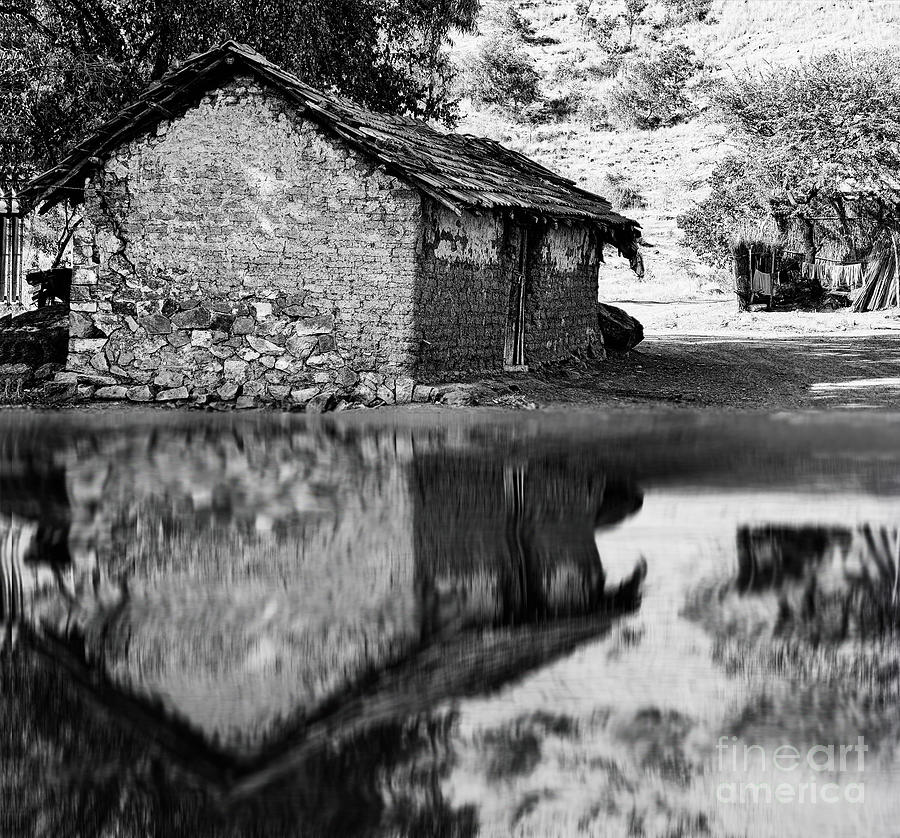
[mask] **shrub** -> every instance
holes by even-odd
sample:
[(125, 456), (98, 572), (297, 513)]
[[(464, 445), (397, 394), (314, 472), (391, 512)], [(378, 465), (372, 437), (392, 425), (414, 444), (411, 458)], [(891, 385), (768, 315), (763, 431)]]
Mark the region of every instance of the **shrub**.
[(507, 6), (501, 11), (499, 21), (500, 29), (513, 38), (519, 40), (527, 40), (533, 37), (535, 33), (531, 24), (514, 6)]
[(610, 79), (615, 77), (622, 68), (623, 59), (621, 55), (617, 54), (608, 54), (587, 65), (587, 72), (596, 78), (603, 79)]
[(555, 67), (552, 75), (551, 82), (569, 84), (585, 81), (588, 76), (589, 70), (584, 67), (585, 55), (581, 50), (576, 50), (571, 53), (563, 57)]
[(585, 96), (580, 103), (576, 116), (579, 121), (595, 130), (603, 129), (609, 127), (609, 119), (605, 101), (596, 97), (590, 96)]
[(471, 94), (473, 99), (482, 104), (495, 104), (504, 107), (525, 107), (540, 99), (539, 90), (540, 77), (533, 60), (517, 41), (508, 35), (500, 35), (489, 39), (482, 47), (474, 63), (471, 73)]
[(603, 193), (617, 209), (623, 209), (644, 208), (648, 205), (637, 184), (622, 174), (616, 173), (610, 173), (605, 176), (603, 184)]
[(601, 14), (596, 16), (592, 16), (587, 19), (586, 25), (594, 41), (603, 49), (608, 52), (620, 52), (623, 46), (617, 42), (616, 35), (620, 21), (620, 16), (608, 14)]
[(573, 116), (578, 112), (582, 99), (580, 91), (574, 90), (567, 93), (560, 93), (552, 94), (524, 108), (522, 114), (525, 121), (535, 124), (543, 124), (562, 121)]
[(641, 56), (630, 62), (619, 75), (617, 82), (608, 94), (607, 107), (611, 121), (620, 127), (652, 129), (677, 123), (688, 115), (693, 107), (686, 93), (686, 84), (700, 66), (695, 60), (693, 51), (681, 44), (664, 48), (655, 54)]
[(707, 20), (712, 7), (712, 0), (660, 0), (665, 10), (665, 21), (668, 26), (677, 26), (692, 22)]

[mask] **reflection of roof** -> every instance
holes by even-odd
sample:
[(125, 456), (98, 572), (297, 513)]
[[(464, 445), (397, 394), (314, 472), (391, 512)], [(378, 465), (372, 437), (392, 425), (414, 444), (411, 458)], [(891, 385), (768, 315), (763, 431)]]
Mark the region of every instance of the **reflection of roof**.
[(197, 101), (201, 94), (237, 74), (248, 71), (273, 86), (295, 104), (303, 114), (376, 161), (386, 169), (454, 211), (464, 208), (521, 210), (541, 217), (590, 221), (606, 229), (614, 242), (628, 243), (636, 237), (638, 224), (614, 212), (608, 200), (576, 187), (575, 183), (488, 139), (440, 132), (420, 120), (371, 112), (343, 98), (319, 92), (244, 45), (229, 41), (200, 55), (196, 55), (149, 87), (140, 97), (79, 144), (56, 166), (35, 178), (24, 190), (29, 201), (54, 203), (63, 199), (70, 190), (80, 191), (84, 179), (99, 162), (99, 158), (160, 121), (174, 116)]

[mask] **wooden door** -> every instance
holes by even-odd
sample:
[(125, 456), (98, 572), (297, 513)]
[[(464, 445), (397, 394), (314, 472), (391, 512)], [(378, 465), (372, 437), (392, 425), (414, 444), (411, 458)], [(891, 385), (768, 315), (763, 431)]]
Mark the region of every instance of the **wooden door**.
[(505, 341), (505, 352), (504, 365), (507, 370), (519, 370), (523, 371), (527, 369), (524, 347), (525, 329), (525, 311), (527, 288), (527, 257), (528, 235), (527, 227), (522, 226), (519, 232), (518, 251), (512, 267)]

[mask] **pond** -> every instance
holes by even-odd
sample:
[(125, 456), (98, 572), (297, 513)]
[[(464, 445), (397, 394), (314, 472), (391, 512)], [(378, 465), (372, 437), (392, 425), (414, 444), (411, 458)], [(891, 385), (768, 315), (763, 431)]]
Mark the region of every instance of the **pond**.
[(0, 760), (0, 832), (4, 835), (243, 836), (320, 835), (897, 836), (900, 765), (900, 421), (893, 414), (593, 411), (573, 412), (452, 412), (421, 410), (310, 417), (249, 414), (3, 412), (0, 416)]

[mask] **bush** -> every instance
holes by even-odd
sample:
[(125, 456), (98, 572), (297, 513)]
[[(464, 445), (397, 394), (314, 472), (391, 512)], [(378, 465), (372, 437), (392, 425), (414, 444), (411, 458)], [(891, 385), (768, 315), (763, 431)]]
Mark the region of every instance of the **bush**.
[(609, 127), (609, 119), (605, 101), (601, 99), (591, 96), (585, 96), (580, 103), (576, 116), (578, 120), (592, 129), (597, 130), (603, 129)]
[(612, 123), (620, 127), (652, 129), (675, 124), (688, 116), (692, 109), (692, 104), (686, 93), (686, 86), (691, 77), (700, 67), (691, 49), (683, 45), (675, 45), (663, 49), (655, 54), (641, 56), (630, 62), (620, 74), (617, 82), (608, 94), (607, 109)]
[(551, 82), (559, 84), (570, 84), (587, 80), (589, 70), (584, 67), (585, 53), (580, 50), (575, 50), (562, 58), (553, 70)]
[(677, 26), (692, 22), (707, 20), (712, 7), (712, 0), (661, 0), (662, 4), (665, 9), (665, 21), (668, 26)]
[(586, 68), (586, 72), (598, 79), (610, 79), (615, 77), (622, 67), (623, 58), (620, 54), (614, 53), (604, 55), (591, 63)]
[(704, 263), (717, 267), (727, 267), (731, 261), (730, 239), (735, 231), (752, 227), (767, 216), (769, 207), (763, 180), (745, 159), (734, 156), (727, 158), (718, 164), (709, 178), (710, 194), (706, 199), (690, 208), (677, 218), (677, 224), (684, 232), (684, 242)]
[(568, 93), (558, 93), (551, 95), (528, 106), (522, 110), (522, 115), (525, 121), (534, 124), (544, 124), (554, 122), (559, 122), (572, 117), (578, 112), (582, 99), (581, 93), (576, 90)]
[(489, 39), (482, 47), (474, 63), (471, 73), (471, 96), (479, 104), (495, 104), (506, 108), (527, 106), (540, 99), (539, 88), (540, 77), (533, 60), (517, 41), (508, 35), (500, 35)]
[(512, 6), (507, 6), (501, 12), (499, 16), (499, 28), (507, 34), (515, 39), (524, 40), (534, 37), (534, 30), (530, 22), (523, 16), (519, 10)]
[(610, 52), (620, 51), (621, 47), (616, 38), (616, 33), (620, 23), (619, 15), (602, 14), (594, 16), (587, 17), (586, 25), (594, 41), (604, 50)]
[(626, 209), (643, 208), (647, 207), (647, 202), (636, 183), (624, 175), (616, 173), (610, 173), (605, 176), (603, 184), (603, 193), (617, 209)]

